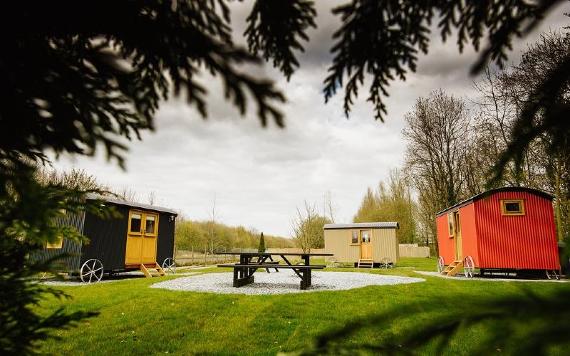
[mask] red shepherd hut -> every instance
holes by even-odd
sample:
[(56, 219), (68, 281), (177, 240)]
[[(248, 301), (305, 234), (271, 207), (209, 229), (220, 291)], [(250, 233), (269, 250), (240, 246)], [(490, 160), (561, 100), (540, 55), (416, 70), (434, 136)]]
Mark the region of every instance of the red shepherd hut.
[(463, 268), (466, 276), (472, 277), (474, 268), (480, 268), (481, 275), (496, 270), (507, 272), (546, 272), (547, 277), (558, 276), (560, 266), (552, 202), (553, 196), (540, 190), (517, 187), (505, 187), (492, 190), (479, 194), (437, 213), (436, 219), (439, 254), (438, 269), (446, 275), (455, 275)]

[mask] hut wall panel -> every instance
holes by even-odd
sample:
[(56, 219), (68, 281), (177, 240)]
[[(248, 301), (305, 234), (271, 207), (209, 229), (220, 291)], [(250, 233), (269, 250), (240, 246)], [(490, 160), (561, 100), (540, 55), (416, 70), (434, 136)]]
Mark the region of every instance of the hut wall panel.
[[(60, 265), (62, 271), (71, 272), (75, 272), (79, 270), (80, 266), (82, 243), (76, 241), (64, 239), (61, 249), (52, 249), (45, 248), (44, 250), (40, 251), (33, 256), (32, 259), (37, 260), (45, 260), (59, 256), (66, 253), (68, 256), (60, 260), (56, 261), (56, 264)], [(83, 233), (84, 227), (85, 214), (83, 211), (82, 213), (72, 214), (69, 213), (62, 217), (55, 220), (56, 225), (60, 227), (67, 226), (75, 228), (79, 233)]]
[(475, 212), (475, 208), (474, 204), (470, 204), (459, 208), (459, 215), (460, 223), (462, 246), (462, 257), (464, 258), (468, 256), (472, 257), (476, 266), (478, 266), (479, 260), (479, 254), (477, 242), (477, 232)]
[(453, 239), (449, 237), (449, 231), (447, 219), (447, 214), (442, 214), (436, 218), (436, 227), (438, 243), (439, 251), (439, 256), (443, 257), (445, 265), (450, 264), (455, 258), (455, 247)]
[[(540, 269), (558, 269), (560, 265), (557, 245), (553, 210), (551, 200), (526, 192), (499, 192), (475, 202), (475, 210), (477, 217), (478, 245), (479, 255), (479, 267), (484, 268)], [(525, 216), (503, 216), (501, 212), (501, 199), (524, 199)]]
[(351, 245), (352, 229), (324, 229), (325, 249), (325, 253), (333, 253), (335, 259), (339, 262), (351, 263), (358, 261), (360, 254), (360, 245)]
[(93, 258), (99, 259), (103, 264), (105, 270), (117, 270), (124, 269), (125, 265), (126, 240), (128, 225), (128, 207), (122, 206), (115, 206), (115, 209), (123, 215), (119, 218), (103, 219), (87, 212), (85, 220), (84, 233), (90, 240), (89, 242), (84, 244), (82, 250), (82, 263), (87, 260)]
[(157, 262), (162, 265), (163, 261), (167, 258), (173, 258), (174, 254), (174, 246), (175, 224), (175, 219), (171, 219), (174, 215), (166, 213), (161, 213), (159, 217), (158, 239), (157, 242)]
[(396, 263), (399, 259), (399, 249), (398, 242), (395, 229), (371, 229), (372, 231), (371, 242), (373, 246), (373, 250), (372, 255), (374, 262), (381, 262), (384, 258), (388, 258), (392, 263)]

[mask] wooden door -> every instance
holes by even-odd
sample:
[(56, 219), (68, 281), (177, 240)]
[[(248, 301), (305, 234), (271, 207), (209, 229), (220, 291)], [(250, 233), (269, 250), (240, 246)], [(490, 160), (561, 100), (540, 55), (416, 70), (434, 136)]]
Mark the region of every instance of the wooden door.
[(133, 210), (129, 212), (129, 218), (125, 258), (125, 266), (137, 266), (141, 264), (156, 263), (157, 240), (158, 232), (158, 214)]
[(372, 259), (372, 253), (371, 234), (370, 230), (361, 230), (360, 233), (360, 242), (361, 240), (360, 249), (360, 258), (363, 259)]
[(157, 245), (158, 219), (159, 218), (158, 214), (146, 213), (144, 216), (144, 227), (143, 231), (142, 254), (141, 258), (143, 263), (156, 263)]
[(127, 236), (126, 250), (125, 257), (125, 265), (139, 265), (142, 263), (141, 254), (142, 256), (143, 234), (142, 236), (143, 213), (139, 211), (129, 211), (129, 218)]
[(454, 229), (455, 251), (455, 259), (458, 260), (462, 260), (463, 256), (462, 255), (462, 238), (460, 220), (459, 211), (455, 211), (454, 213), (453, 211)]

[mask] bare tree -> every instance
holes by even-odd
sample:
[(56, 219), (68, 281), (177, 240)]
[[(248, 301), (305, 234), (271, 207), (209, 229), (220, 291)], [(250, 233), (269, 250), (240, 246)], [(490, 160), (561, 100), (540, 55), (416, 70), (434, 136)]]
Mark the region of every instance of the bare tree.
[(465, 104), (462, 100), (446, 94), (442, 90), (433, 92), (428, 98), (419, 98), (413, 110), (407, 114), (405, 118), (407, 125), (403, 131), (403, 135), (408, 141), (405, 157), (405, 168), (412, 184), (417, 190), (419, 194), (419, 199), (421, 223), (427, 241), (433, 241), (435, 234), (434, 216), (436, 212), (459, 201), (462, 197), (466, 179), (465, 164), (469, 148), (470, 122)]
[(148, 195), (148, 204), (150, 205), (154, 205), (156, 201), (156, 195), (155, 191), (150, 191)]
[(333, 223), (335, 222), (334, 211), (334, 205), (332, 201), (332, 195), (331, 191), (326, 191), (323, 195), (323, 216), (326, 217)]
[(304, 252), (310, 252), (311, 249), (324, 247), (324, 233), (323, 228), (325, 224), (332, 222), (327, 217), (321, 216), (317, 213), (317, 210), (314, 205), (311, 205), (305, 201), (303, 209), (297, 208), (297, 214), (292, 223), (293, 234), (297, 244)]

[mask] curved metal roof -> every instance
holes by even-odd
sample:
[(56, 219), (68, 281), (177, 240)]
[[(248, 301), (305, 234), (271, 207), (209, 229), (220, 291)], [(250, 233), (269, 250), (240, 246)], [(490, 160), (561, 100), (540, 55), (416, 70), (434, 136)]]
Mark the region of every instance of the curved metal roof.
[(152, 205), (133, 202), (123, 200), (116, 198), (94, 194), (88, 194), (86, 199), (93, 200), (99, 200), (113, 204), (126, 206), (148, 210), (169, 213), (177, 216), (178, 214), (177, 212), (171, 209)]
[(325, 224), (323, 229), (338, 229), (361, 228), (399, 228), (398, 222), (367, 222), (365, 223), (357, 223), (335, 224)]
[(500, 187), (483, 192), (461, 201), (454, 205), (444, 209), (436, 213), (436, 217), (446, 212), (468, 204), (475, 201), (482, 199), (496, 193), (501, 192), (525, 192), (533, 194), (551, 200), (555, 197), (549, 193), (542, 190), (532, 188), (524, 187)]

